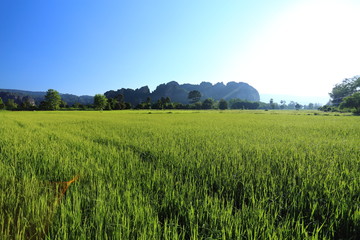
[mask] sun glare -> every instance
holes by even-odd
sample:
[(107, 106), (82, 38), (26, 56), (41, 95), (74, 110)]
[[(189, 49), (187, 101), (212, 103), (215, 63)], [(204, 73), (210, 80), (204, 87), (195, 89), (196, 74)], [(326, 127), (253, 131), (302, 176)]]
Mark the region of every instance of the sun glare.
[(360, 4), (348, 1), (306, 1), (295, 5), (279, 16), (275, 21), (267, 23), (266, 29), (256, 37), (245, 55), (241, 60), (234, 61), (236, 70), (230, 78), (240, 78), (253, 83), (262, 93), (284, 93), (285, 88), (287, 93), (301, 96), (327, 94), (335, 83), (339, 82), (344, 78), (358, 74), (360, 49), (359, 45), (360, 39), (360, 34), (357, 30), (358, 26), (358, 13), (360, 9)]

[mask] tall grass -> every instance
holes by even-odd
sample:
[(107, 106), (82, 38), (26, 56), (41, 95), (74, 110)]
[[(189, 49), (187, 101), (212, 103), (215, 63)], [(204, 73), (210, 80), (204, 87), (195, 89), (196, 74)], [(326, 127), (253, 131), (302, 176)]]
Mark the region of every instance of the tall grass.
[[(360, 239), (360, 118), (343, 116), (295, 115), (292, 111), (282, 115), (275, 112), (218, 111), (198, 112), (176, 111), (151, 111), (115, 111), (111, 112), (0, 112), (0, 238), (13, 239), (45, 238), (50, 239), (335, 239)], [(72, 184), (56, 209), (51, 205), (54, 201), (53, 193), (49, 189), (49, 183), (69, 180), (77, 174), (81, 175), (79, 181)]]

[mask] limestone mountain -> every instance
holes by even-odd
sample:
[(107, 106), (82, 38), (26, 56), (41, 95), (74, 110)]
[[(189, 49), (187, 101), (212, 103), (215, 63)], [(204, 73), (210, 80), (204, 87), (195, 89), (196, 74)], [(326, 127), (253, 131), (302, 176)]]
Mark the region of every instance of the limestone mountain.
[(236, 83), (238, 82), (228, 82), (226, 85), (222, 83), (217, 83), (213, 85), (208, 82), (203, 82), (198, 85), (186, 84), (181, 85), (181, 87), (188, 91), (196, 90), (201, 92), (203, 98), (212, 98), (216, 100), (224, 99), (227, 100), (237, 98), (244, 100), (253, 101), (260, 101), (260, 97), (258, 91), (253, 87), (246, 83), (242, 82)]
[[(180, 84), (174, 81), (158, 85), (152, 93), (147, 85), (138, 89), (122, 88), (116, 91), (112, 90), (103, 93), (108, 98), (115, 98), (121, 94), (124, 96), (124, 101), (130, 103), (135, 106), (140, 103), (145, 102), (150, 98), (153, 103), (163, 97), (169, 97), (173, 103), (174, 102), (185, 104), (189, 103), (188, 97), (188, 93), (193, 90), (196, 90), (200, 92), (202, 96), (201, 100), (208, 98), (212, 98), (215, 100), (225, 99), (226, 100), (237, 98), (250, 101), (260, 101), (260, 97), (258, 92), (255, 88), (244, 82), (230, 82), (226, 84), (220, 83), (213, 84), (209, 82), (203, 82), (199, 84)], [(27, 101), (32, 105), (39, 105), (44, 99), (46, 92), (27, 91), (8, 89), (0, 89), (0, 95), (4, 102), (10, 99), (14, 99), (15, 103), (19, 104), (22, 102)], [(76, 103), (86, 105), (93, 104), (94, 98), (93, 96), (78, 96), (71, 94), (60, 94), (63, 101), (65, 101), (70, 106)]]
[(148, 86), (145, 86), (138, 89), (133, 90), (135, 89), (126, 88), (128, 89), (123, 88), (116, 91), (112, 90), (105, 92), (104, 96), (105, 95), (108, 98), (115, 98), (120, 94), (124, 96), (124, 100), (125, 102), (129, 102), (133, 105), (136, 105), (142, 102), (145, 102), (147, 99), (151, 94), (149, 89)]
[(169, 97), (171, 101), (185, 104), (189, 103), (188, 98), (188, 93), (193, 90), (196, 90), (200, 92), (203, 100), (207, 98), (212, 98), (215, 100), (225, 99), (226, 100), (237, 98), (250, 101), (260, 101), (260, 97), (258, 92), (255, 88), (244, 82), (230, 82), (226, 84), (220, 83), (213, 84), (208, 82), (203, 82), (199, 84), (180, 84), (175, 81), (172, 81), (165, 84), (160, 84), (152, 93), (147, 86), (137, 89), (125, 89), (123, 88), (116, 91), (112, 90), (105, 93), (105, 96), (109, 98), (114, 98), (121, 93), (124, 97), (125, 102), (129, 102), (133, 105), (136, 105), (147, 100), (149, 96), (153, 102), (155, 102), (162, 97)]

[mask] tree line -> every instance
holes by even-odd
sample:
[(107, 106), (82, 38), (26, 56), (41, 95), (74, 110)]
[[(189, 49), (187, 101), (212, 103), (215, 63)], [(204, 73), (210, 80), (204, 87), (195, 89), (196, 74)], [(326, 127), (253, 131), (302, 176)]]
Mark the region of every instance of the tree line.
[(102, 94), (96, 94), (94, 97), (94, 109), (99, 110), (110, 110), (133, 109), (196, 109), (218, 109), (222, 110), (229, 109), (257, 109), (261, 105), (257, 102), (253, 102), (239, 99), (232, 99), (228, 101), (221, 99), (217, 101), (211, 98), (208, 98), (202, 101), (200, 100), (202, 96), (200, 92), (196, 90), (188, 92), (188, 104), (173, 102), (170, 97), (162, 97), (158, 100), (154, 101), (149, 97), (144, 101), (132, 107), (131, 104), (124, 101), (124, 96), (120, 94), (113, 98), (106, 98), (106, 96)]
[(0, 109), (13, 110), (113, 110), (136, 109), (218, 109), (222, 110), (229, 109), (257, 109), (261, 106), (264, 106), (259, 102), (255, 102), (239, 99), (238, 98), (227, 101), (223, 99), (217, 101), (211, 98), (208, 98), (202, 101), (200, 100), (202, 96), (200, 92), (196, 90), (190, 91), (188, 94), (188, 104), (173, 102), (170, 97), (162, 97), (158, 100), (154, 101), (149, 97), (144, 101), (136, 105), (124, 101), (124, 95), (120, 94), (108, 99), (104, 94), (95, 94), (93, 104), (85, 104), (75, 103), (69, 106), (62, 98), (58, 91), (50, 88), (46, 93), (44, 100), (40, 102), (37, 106), (34, 101), (29, 101), (29, 98), (23, 98), (20, 104), (15, 102), (14, 99), (8, 99), (5, 103), (0, 96)]
[(135, 105), (124, 101), (124, 95), (120, 94), (114, 96), (108, 99), (104, 94), (95, 94), (93, 104), (81, 104), (77, 102), (69, 106), (61, 97), (58, 91), (51, 89), (48, 90), (43, 101), (36, 105), (34, 101), (28, 97), (23, 97), (19, 103), (9, 97), (5, 103), (0, 96), (0, 110), (6, 109), (7, 110), (113, 110), (136, 109), (218, 109), (222, 110), (229, 109), (277, 109), (281, 110), (286, 109), (292, 109), (296, 110), (305, 109), (318, 109), (324, 111), (350, 111), (356, 114), (360, 115), (360, 76), (354, 76), (356, 77), (344, 79), (341, 83), (335, 85), (330, 94), (331, 100), (329, 103), (323, 106), (315, 103), (310, 103), (307, 105), (302, 105), (291, 100), (288, 104), (284, 99), (277, 103), (271, 98), (269, 103), (248, 101), (236, 98), (228, 100), (221, 99), (217, 101), (211, 98), (208, 98), (201, 101), (202, 94), (196, 90), (188, 92), (188, 104), (173, 102), (170, 97), (162, 97), (154, 102), (149, 96), (145, 101)]
[(154, 102), (149, 96), (145, 101), (133, 106), (130, 102), (124, 102), (124, 94), (119, 94), (108, 99), (104, 94), (95, 94), (93, 104), (81, 104), (77, 102), (69, 106), (62, 98), (58, 91), (50, 89), (46, 92), (45, 99), (38, 104), (37, 106), (34, 101), (30, 101), (29, 98), (23, 98), (21, 104), (16, 103), (13, 98), (3, 102), (0, 96), (0, 109), (15, 110), (113, 110), (136, 109), (218, 109), (222, 110), (229, 109), (291, 109), (317, 109), (320, 105), (310, 103), (309, 105), (301, 105), (292, 101), (288, 104), (283, 100), (278, 104), (271, 99), (269, 103), (249, 101), (237, 98), (234, 98), (227, 101), (223, 99), (217, 101), (211, 98), (208, 98), (201, 101), (202, 94), (196, 90), (190, 91), (188, 94), (188, 104), (173, 102), (170, 97), (162, 97)]
[(287, 103), (288, 102), (284, 100), (280, 100), (279, 104), (272, 99), (270, 99), (269, 103), (262, 103), (261, 108), (269, 109), (282, 110), (316, 110), (322, 106), (321, 104), (317, 103), (311, 103), (303, 105), (299, 103), (294, 101), (290, 101)]

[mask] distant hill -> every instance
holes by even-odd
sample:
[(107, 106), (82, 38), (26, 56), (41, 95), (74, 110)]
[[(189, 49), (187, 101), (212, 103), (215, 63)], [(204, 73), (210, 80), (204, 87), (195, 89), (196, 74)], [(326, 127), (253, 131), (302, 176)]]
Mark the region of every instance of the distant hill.
[[(0, 96), (3, 100), (4, 102), (8, 100), (9, 99), (14, 99), (16, 103), (20, 104), (22, 102), (25, 97), (32, 103), (39, 105), (41, 101), (43, 101), (46, 94), (46, 92), (34, 91), (27, 91), (11, 89), (0, 89)], [(73, 105), (74, 103), (78, 103), (86, 105), (94, 103), (93, 102), (93, 96), (88, 96), (86, 95), (82, 96), (78, 96), (70, 94), (62, 94), (60, 93), (62, 100), (63, 100), (69, 105)]]
[[(174, 102), (186, 104), (189, 103), (188, 97), (188, 93), (193, 90), (196, 90), (200, 92), (203, 100), (207, 98), (212, 98), (215, 100), (223, 99), (228, 100), (233, 98), (237, 98), (250, 101), (260, 101), (260, 96), (257, 90), (248, 84), (243, 82), (230, 82), (226, 84), (220, 83), (213, 84), (208, 82), (203, 82), (199, 84), (180, 84), (174, 81), (172, 81), (165, 84), (160, 84), (153, 92), (146, 86), (136, 89), (122, 88), (116, 91), (112, 90), (106, 92), (105, 95), (108, 98), (115, 98), (120, 94), (124, 95), (124, 101), (129, 102), (134, 106), (142, 102), (145, 102), (149, 96), (153, 102), (155, 102), (162, 97), (169, 97), (173, 103)], [(36, 91), (29, 91), (10, 89), (0, 89), (0, 96), (5, 103), (9, 99), (14, 99), (15, 102), (19, 104), (25, 99), (34, 104), (39, 105), (44, 99), (46, 92)], [(66, 102), (68, 105), (72, 105), (76, 103), (85, 104), (83, 105), (93, 104), (94, 97), (85, 95), (83, 96), (78, 96), (71, 94), (62, 94), (60, 93), (62, 100)]]
[(124, 95), (124, 100), (131, 103), (132, 105), (136, 105), (142, 102), (145, 102), (148, 97), (150, 97), (153, 103), (162, 97), (169, 97), (171, 101), (185, 104), (189, 102), (187, 97), (189, 92), (193, 90), (199, 91), (202, 95), (202, 99), (211, 98), (215, 100), (223, 99), (228, 100), (233, 98), (237, 98), (250, 101), (260, 101), (260, 97), (258, 91), (247, 83), (241, 82), (230, 82), (226, 84), (220, 83), (214, 84), (207, 82), (203, 82), (199, 84), (180, 84), (174, 81), (165, 84), (161, 84), (152, 92), (150, 92), (149, 87), (145, 86), (135, 90), (122, 88), (116, 91), (112, 90), (106, 92), (105, 96), (109, 98), (114, 98), (120, 94)]

